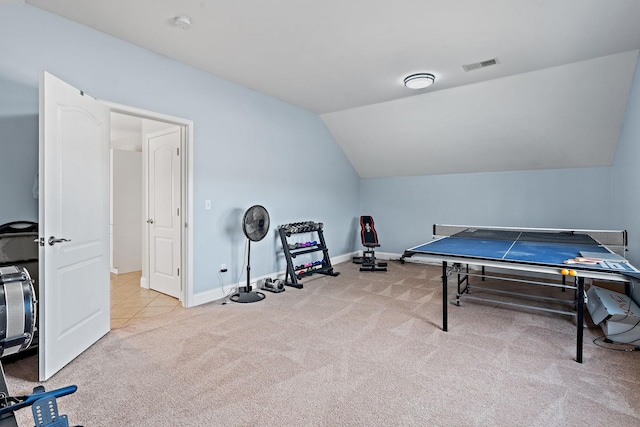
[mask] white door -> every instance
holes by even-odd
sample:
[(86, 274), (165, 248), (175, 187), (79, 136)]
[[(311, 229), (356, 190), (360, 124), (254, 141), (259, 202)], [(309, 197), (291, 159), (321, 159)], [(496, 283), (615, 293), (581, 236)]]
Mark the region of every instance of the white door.
[(40, 84), (39, 219), (40, 248), (39, 319), (39, 376), (41, 381), (47, 380), (104, 335), (110, 330), (109, 226), (109, 108), (75, 88), (44, 71)]
[(148, 199), (149, 273), (149, 287), (154, 290), (180, 299), (181, 289), (181, 187), (181, 167), (180, 150), (182, 135), (182, 127), (173, 127), (168, 129), (147, 135), (148, 170)]

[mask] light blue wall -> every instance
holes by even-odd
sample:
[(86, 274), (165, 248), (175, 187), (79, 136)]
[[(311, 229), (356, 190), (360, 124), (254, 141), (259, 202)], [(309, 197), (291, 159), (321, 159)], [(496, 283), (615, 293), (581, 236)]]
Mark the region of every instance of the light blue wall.
[(33, 196), (33, 186), (38, 166), (38, 90), (6, 80), (0, 76), (0, 203), (0, 224), (15, 221), (38, 221), (38, 201)]
[(640, 61), (635, 73), (616, 154), (612, 175), (612, 184), (613, 202), (611, 208), (614, 226), (626, 228), (629, 232), (629, 258), (635, 266), (640, 268), (640, 70)]
[(459, 174), (379, 179), (363, 179), (361, 185), (361, 213), (374, 215), (382, 252), (401, 253), (406, 249), (431, 239), (433, 224), (566, 228), (610, 228), (612, 224), (609, 207), (611, 203), (610, 186), (610, 168), (589, 168), (535, 171)]
[[(359, 177), (317, 115), (190, 67), (24, 4), (0, 5), (0, 79), (37, 91), (40, 73), (45, 70), (94, 97), (194, 121), (194, 286), (197, 294), (220, 286), (218, 271), (221, 264), (226, 263), (230, 270), (225, 277), (225, 284), (238, 280), (243, 273), (245, 241), (240, 225), (244, 211), (253, 204), (262, 204), (269, 210), (273, 227), (290, 222), (312, 220), (324, 222), (326, 239), (332, 256), (349, 253), (353, 246), (353, 218), (358, 212)], [(252, 277), (273, 273), (285, 268), (274, 233), (265, 240), (252, 245)], [(38, 160), (25, 153), (25, 163), (31, 175)], [(205, 210), (205, 200), (212, 200), (212, 210)], [(2, 156), (6, 155), (6, 142), (2, 142)], [(3, 196), (10, 194), (3, 181)]]

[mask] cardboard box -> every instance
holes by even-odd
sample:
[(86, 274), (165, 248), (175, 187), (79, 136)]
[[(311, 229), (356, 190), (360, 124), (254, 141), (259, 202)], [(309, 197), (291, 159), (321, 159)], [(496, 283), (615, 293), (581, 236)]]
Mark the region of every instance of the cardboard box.
[(587, 292), (588, 301), (587, 308), (595, 324), (600, 325), (606, 337), (612, 341), (621, 343), (640, 344), (640, 308), (627, 296), (621, 293), (595, 286), (591, 286)]

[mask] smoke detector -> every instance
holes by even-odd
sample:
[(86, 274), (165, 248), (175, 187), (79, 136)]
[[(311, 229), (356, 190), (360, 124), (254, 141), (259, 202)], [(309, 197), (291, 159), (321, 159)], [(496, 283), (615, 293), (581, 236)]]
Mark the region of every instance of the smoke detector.
[(191, 23), (192, 21), (190, 17), (182, 15), (178, 15), (180, 16), (176, 16), (173, 20), (173, 25), (178, 28), (182, 29), (187, 30), (191, 28)]

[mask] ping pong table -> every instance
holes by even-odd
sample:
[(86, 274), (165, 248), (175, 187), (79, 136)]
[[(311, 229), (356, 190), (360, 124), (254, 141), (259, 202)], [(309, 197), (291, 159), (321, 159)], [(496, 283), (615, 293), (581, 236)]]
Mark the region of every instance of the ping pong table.
[[(627, 244), (625, 231), (609, 230), (582, 230), (492, 227), (476, 227), (435, 224), (433, 230), (434, 240), (405, 250), (400, 260), (404, 262), (405, 258), (417, 256), (428, 261), (442, 261), (443, 309), (443, 331), (448, 331), (448, 288), (447, 277), (454, 272), (458, 274), (458, 291), (456, 297), (456, 305), (460, 305), (460, 299), (464, 297), (488, 301), (495, 303), (576, 316), (576, 361), (582, 364), (585, 279), (610, 281), (624, 283), (627, 287), (633, 278), (640, 278), (639, 271), (601, 241), (609, 240), (612, 247), (623, 253)], [(568, 303), (574, 307), (569, 312), (539, 306), (519, 304), (506, 300), (469, 296), (471, 287), (469, 278), (475, 276), (484, 279), (489, 278), (535, 285), (541, 285), (574, 290), (574, 299), (544, 297), (476, 286), (472, 287), (516, 298), (530, 298)], [(495, 269), (499, 273), (510, 272), (519, 278), (507, 275), (492, 276), (487, 274), (485, 268)], [(478, 275), (469, 272), (469, 265), (482, 268)], [(546, 281), (521, 279), (521, 276), (541, 277)], [(566, 282), (567, 277), (573, 278), (573, 284)]]

